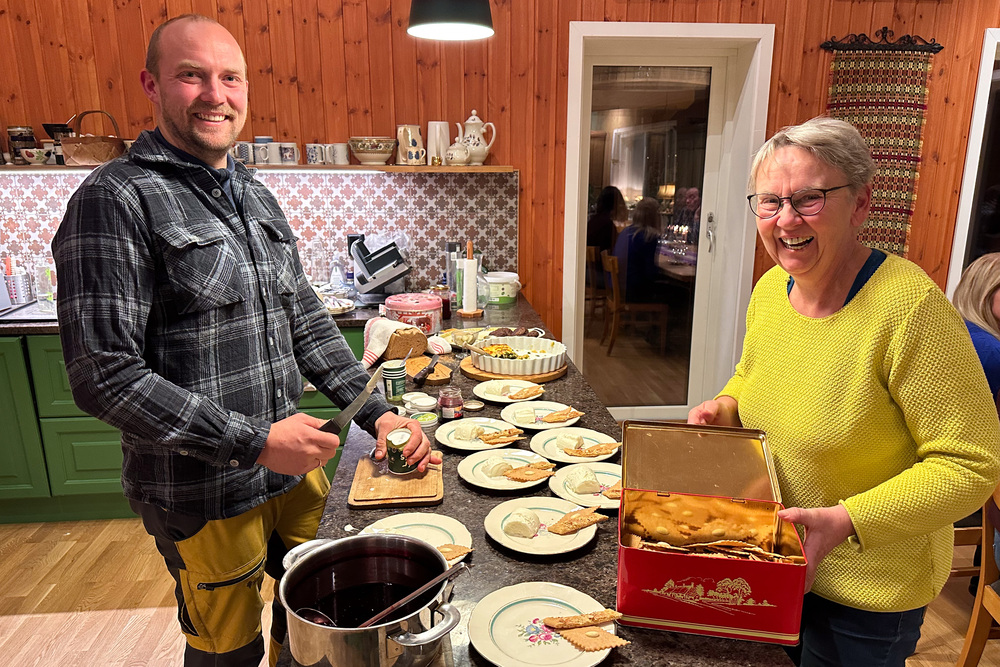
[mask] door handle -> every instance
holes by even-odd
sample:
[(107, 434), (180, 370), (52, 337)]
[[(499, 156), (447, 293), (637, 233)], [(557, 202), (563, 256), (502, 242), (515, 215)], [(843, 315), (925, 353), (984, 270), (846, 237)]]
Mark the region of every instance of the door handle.
[(716, 221), (712, 212), (709, 212), (707, 220), (707, 230), (706, 235), (708, 242), (707, 252), (712, 253), (714, 249), (715, 237)]

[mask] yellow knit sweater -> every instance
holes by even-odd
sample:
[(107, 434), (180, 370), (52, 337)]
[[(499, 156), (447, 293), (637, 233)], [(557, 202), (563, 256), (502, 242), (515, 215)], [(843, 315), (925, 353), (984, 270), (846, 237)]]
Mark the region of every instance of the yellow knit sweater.
[(926, 605), (939, 593), (949, 574), (953, 549), (952, 523), (980, 508), (1000, 479), (1000, 430), (995, 405), (965, 325), (939, 288), (915, 264), (891, 254), (848, 305), (828, 317), (814, 319), (799, 315), (789, 304), (786, 288), (788, 274), (776, 266), (764, 275), (754, 289), (747, 315), (747, 332), (742, 356), (734, 376), (720, 393), (736, 399), (743, 426), (764, 430), (774, 458), (784, 506), (811, 508), (843, 504), (853, 521), (858, 537), (836, 547), (818, 566), (813, 592), (838, 603), (874, 611), (902, 611)]

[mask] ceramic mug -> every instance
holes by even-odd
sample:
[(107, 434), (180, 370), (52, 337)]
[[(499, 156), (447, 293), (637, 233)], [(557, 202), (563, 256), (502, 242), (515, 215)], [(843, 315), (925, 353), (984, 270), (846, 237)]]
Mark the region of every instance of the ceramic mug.
[(254, 157), (253, 144), (246, 141), (236, 141), (230, 152), (235, 160), (244, 164), (252, 164), (254, 161)]
[(256, 135), (254, 138), (254, 143), (273, 143), (273, 137), (268, 135)]
[(301, 156), (300, 150), (297, 144), (293, 142), (283, 142), (278, 144), (279, 148), (280, 164), (294, 165), (299, 163)]
[(325, 148), (324, 144), (307, 143), (305, 152), (307, 164), (325, 164)]
[(273, 152), (277, 155), (277, 151), (271, 151), (271, 144), (267, 143), (254, 143), (252, 147), (253, 161), (256, 164), (266, 164), (270, 162), (270, 154)]
[(427, 151), (424, 149), (420, 126), (416, 125), (405, 124), (397, 126), (397, 137), (398, 141), (397, 156), (397, 164), (418, 165), (426, 164), (426, 157)]
[(327, 164), (342, 165), (349, 165), (349, 157), (348, 144), (344, 143), (334, 143), (332, 144), (326, 144), (326, 160)]

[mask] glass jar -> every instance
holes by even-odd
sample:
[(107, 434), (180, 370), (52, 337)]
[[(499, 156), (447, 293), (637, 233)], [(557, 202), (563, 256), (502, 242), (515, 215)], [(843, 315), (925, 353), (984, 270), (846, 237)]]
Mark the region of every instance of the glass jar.
[(440, 390), (438, 404), (440, 408), (442, 420), (463, 418), (463, 400), (461, 390), (456, 387), (445, 387)]
[(22, 149), (32, 149), (36, 148), (36, 144), (32, 127), (28, 126), (8, 126), (7, 130), (12, 164), (25, 165), (29, 163), (22, 157), (20, 151)]
[(432, 287), (427, 291), (431, 294), (438, 296), (442, 302), (442, 318), (446, 320), (451, 319), (451, 301), (449, 288), (445, 285), (440, 284)]

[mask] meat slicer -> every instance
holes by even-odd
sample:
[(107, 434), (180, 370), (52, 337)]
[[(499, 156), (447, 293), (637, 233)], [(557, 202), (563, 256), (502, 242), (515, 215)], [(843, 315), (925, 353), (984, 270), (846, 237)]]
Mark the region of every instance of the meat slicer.
[(384, 303), (386, 295), (386, 286), (410, 273), (411, 267), (405, 262), (395, 241), (373, 252), (369, 250), (364, 242), (365, 234), (350, 234), (348, 238), (349, 252), (355, 263), (355, 283), (358, 293), (358, 301), (363, 304), (373, 304)]

